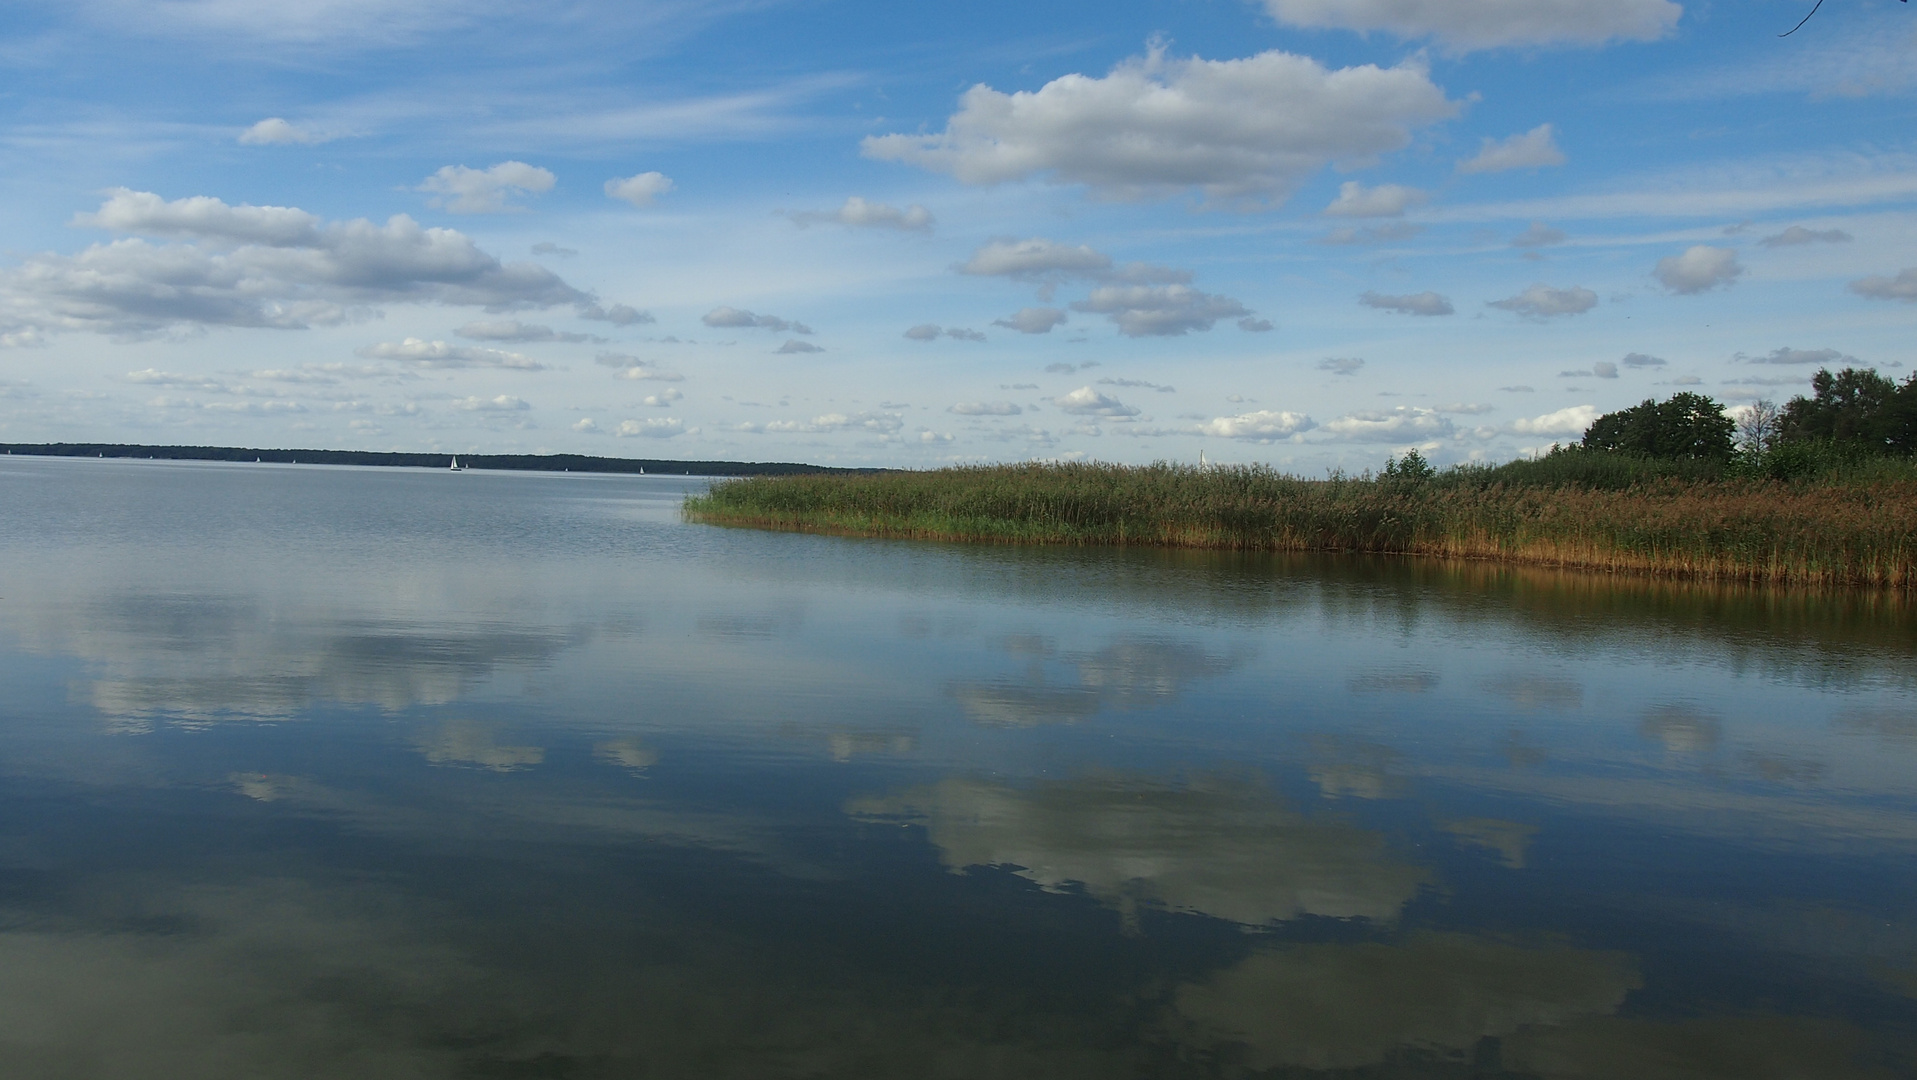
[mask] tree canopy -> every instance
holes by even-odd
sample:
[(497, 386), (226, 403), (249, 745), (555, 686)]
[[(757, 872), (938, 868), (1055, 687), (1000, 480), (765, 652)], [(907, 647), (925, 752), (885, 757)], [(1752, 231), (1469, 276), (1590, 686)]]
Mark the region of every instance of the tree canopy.
[(1600, 416), (1587, 430), (1581, 443), (1585, 449), (1627, 453), (1656, 458), (1695, 459), (1727, 459), (1732, 456), (1735, 425), (1719, 403), (1708, 396), (1682, 391), (1663, 402), (1648, 399), (1637, 406)]

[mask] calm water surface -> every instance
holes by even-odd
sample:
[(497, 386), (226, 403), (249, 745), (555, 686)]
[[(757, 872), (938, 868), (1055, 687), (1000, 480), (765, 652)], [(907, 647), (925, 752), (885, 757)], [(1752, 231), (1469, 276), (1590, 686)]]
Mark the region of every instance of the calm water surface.
[(439, 1077), (1210, 1077), (1887, 1078), (1917, 1075), (1917, 619), (1885, 597), (1818, 598), (1425, 562), (940, 546), (758, 533), (682, 524), (676, 508), (693, 479), (0, 459), (0, 1074), (10, 1078)]

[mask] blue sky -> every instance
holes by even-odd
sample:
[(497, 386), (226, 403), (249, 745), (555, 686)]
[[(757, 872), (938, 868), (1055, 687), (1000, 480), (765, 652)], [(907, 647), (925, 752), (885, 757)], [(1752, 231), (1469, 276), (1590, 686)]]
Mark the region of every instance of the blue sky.
[(1687, 388), (1736, 404), (1799, 393), (1819, 365), (1865, 364), (1901, 378), (1917, 360), (1916, 12), (1894, 0), (1832, 0), (1795, 36), (1779, 39), (1808, 6), (1779, 0), (1720, 5), (1669, 0), (1226, 0), (925, 6), (844, 2), (519, 3), (355, 0), (71, 0), (6, 8), (0, 222), (0, 442), (64, 440), (595, 454), (918, 466), (1027, 458), (1264, 461), (1302, 472), (1372, 467), (1414, 445), (1440, 462), (1508, 458), (1577, 436), (1595, 414)]

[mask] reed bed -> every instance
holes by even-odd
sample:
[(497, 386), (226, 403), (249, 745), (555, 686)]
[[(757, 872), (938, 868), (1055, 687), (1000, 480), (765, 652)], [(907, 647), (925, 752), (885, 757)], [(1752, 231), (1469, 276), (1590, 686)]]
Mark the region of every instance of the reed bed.
[(1452, 470), (1429, 479), (1347, 478), (1301, 479), (1262, 466), (1214, 467), (1067, 463), (965, 467), (923, 472), (755, 477), (721, 483), (684, 504), (688, 519), (716, 524), (867, 536), (975, 542), (1115, 545), (1425, 555), (1772, 584), (1917, 588), (1917, 470), (1899, 466), (1797, 481), (1703, 475), (1649, 466), (1621, 473), (1612, 465)]

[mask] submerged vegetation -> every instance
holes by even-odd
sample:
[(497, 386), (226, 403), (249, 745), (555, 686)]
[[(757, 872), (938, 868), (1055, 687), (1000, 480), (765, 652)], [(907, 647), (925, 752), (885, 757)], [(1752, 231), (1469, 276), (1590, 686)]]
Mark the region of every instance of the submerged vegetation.
[(871, 536), (1009, 543), (1096, 544), (1431, 555), (1780, 584), (1917, 588), (1917, 462), (1893, 452), (1862, 452), (1827, 437), (1781, 435), (1779, 424), (1733, 445), (1733, 424), (1710, 399), (1684, 394), (1676, 406), (1651, 403), (1600, 419), (1586, 445), (1559, 447), (1534, 459), (1436, 469), (1413, 449), (1374, 475), (1301, 479), (1264, 466), (1117, 465), (1089, 463), (1016, 464), (857, 475), (754, 477), (722, 483), (686, 502), (687, 516), (708, 523)]

